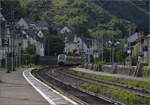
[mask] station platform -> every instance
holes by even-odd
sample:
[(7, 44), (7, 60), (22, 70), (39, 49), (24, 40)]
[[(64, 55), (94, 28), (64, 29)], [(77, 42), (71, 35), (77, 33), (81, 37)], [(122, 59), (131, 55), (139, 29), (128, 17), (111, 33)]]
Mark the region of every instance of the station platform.
[(0, 105), (50, 105), (34, 88), (23, 78), (22, 73), (25, 70), (23, 69), (19, 69), (19, 70), (9, 73), (5, 73), (5, 71), (1, 71), (0, 69), (0, 81), (3, 81), (0, 84)]
[(31, 73), (31, 70), (33, 69), (26, 69), (28, 70), (23, 69), (19, 69), (19, 70), (9, 73), (5, 73), (5, 71), (1, 71), (0, 69), (0, 105), (79, 105), (75, 103), (75, 102), (60, 94), (51, 88), (49, 87), (45, 84), (34, 77)]
[(65, 96), (61, 94), (55, 90), (50, 87), (46, 84), (42, 82), (36, 78), (31, 74), (32, 68), (25, 70), (23, 73), (24, 78), (34, 87), (36, 91), (40, 93), (50, 104), (51, 105), (78, 105), (78, 104)]
[(95, 71), (87, 69), (81, 68), (73, 68), (72, 70), (81, 72), (86, 73), (98, 75), (112, 77), (125, 79), (134, 80), (141, 81), (150, 82), (150, 78), (146, 78), (136, 77), (124, 75), (118, 74), (113, 74), (102, 72)]

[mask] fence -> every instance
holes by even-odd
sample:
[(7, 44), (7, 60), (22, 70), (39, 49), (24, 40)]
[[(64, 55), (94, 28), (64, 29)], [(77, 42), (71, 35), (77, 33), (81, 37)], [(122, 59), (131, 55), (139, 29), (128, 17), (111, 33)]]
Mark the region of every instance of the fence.
[(56, 65), (57, 63), (57, 56), (43, 56), (39, 57), (39, 59), (38, 64), (41, 65)]

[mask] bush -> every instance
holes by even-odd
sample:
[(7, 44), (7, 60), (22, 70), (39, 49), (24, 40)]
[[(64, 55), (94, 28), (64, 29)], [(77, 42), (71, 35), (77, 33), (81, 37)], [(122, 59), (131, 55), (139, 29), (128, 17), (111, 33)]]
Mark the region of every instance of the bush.
[(5, 67), (5, 59), (2, 59), (1, 62), (1, 67)]
[(133, 67), (134, 66), (136, 66), (138, 61), (138, 57), (134, 56), (136, 57), (131, 57)]
[(80, 68), (84, 68), (84, 67), (83, 63), (82, 65), (77, 66)]
[(32, 55), (31, 56), (31, 63), (37, 65), (39, 60), (39, 55), (35, 54), (34, 54)]
[(150, 76), (150, 68), (147, 67), (143, 69), (143, 73), (144, 77), (146, 77)]
[(28, 65), (30, 62), (30, 55), (28, 54), (24, 54), (23, 57), (23, 61), (25, 65)]
[(98, 71), (102, 71), (103, 63), (99, 61), (97, 64), (97, 69)]
[(94, 62), (94, 58), (93, 55), (90, 55), (90, 62), (93, 63)]
[(94, 70), (98, 71), (98, 67), (97, 64), (94, 64)]
[(148, 66), (148, 63), (144, 63), (144, 66)]

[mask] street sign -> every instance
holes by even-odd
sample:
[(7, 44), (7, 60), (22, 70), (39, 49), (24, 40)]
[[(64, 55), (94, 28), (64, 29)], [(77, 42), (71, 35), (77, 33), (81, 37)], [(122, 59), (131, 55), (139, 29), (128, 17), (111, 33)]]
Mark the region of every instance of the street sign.
[(9, 44), (9, 39), (5, 38), (6, 39), (2, 39), (2, 46), (8, 46)]

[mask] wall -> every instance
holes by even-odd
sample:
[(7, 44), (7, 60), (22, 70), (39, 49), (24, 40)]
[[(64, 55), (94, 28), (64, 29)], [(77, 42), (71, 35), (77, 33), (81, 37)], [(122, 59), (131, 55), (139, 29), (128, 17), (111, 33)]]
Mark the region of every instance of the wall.
[[(124, 74), (129, 75), (129, 74), (133, 75), (136, 69), (135, 68), (137, 67), (133, 66), (131, 67), (131, 71), (129, 68), (129, 66), (125, 65), (127, 66), (123, 65), (125, 66), (119, 65), (118, 66), (118, 74)], [(112, 66), (110, 65), (106, 65), (104, 66), (103, 67), (103, 71), (106, 72), (112, 73)]]

